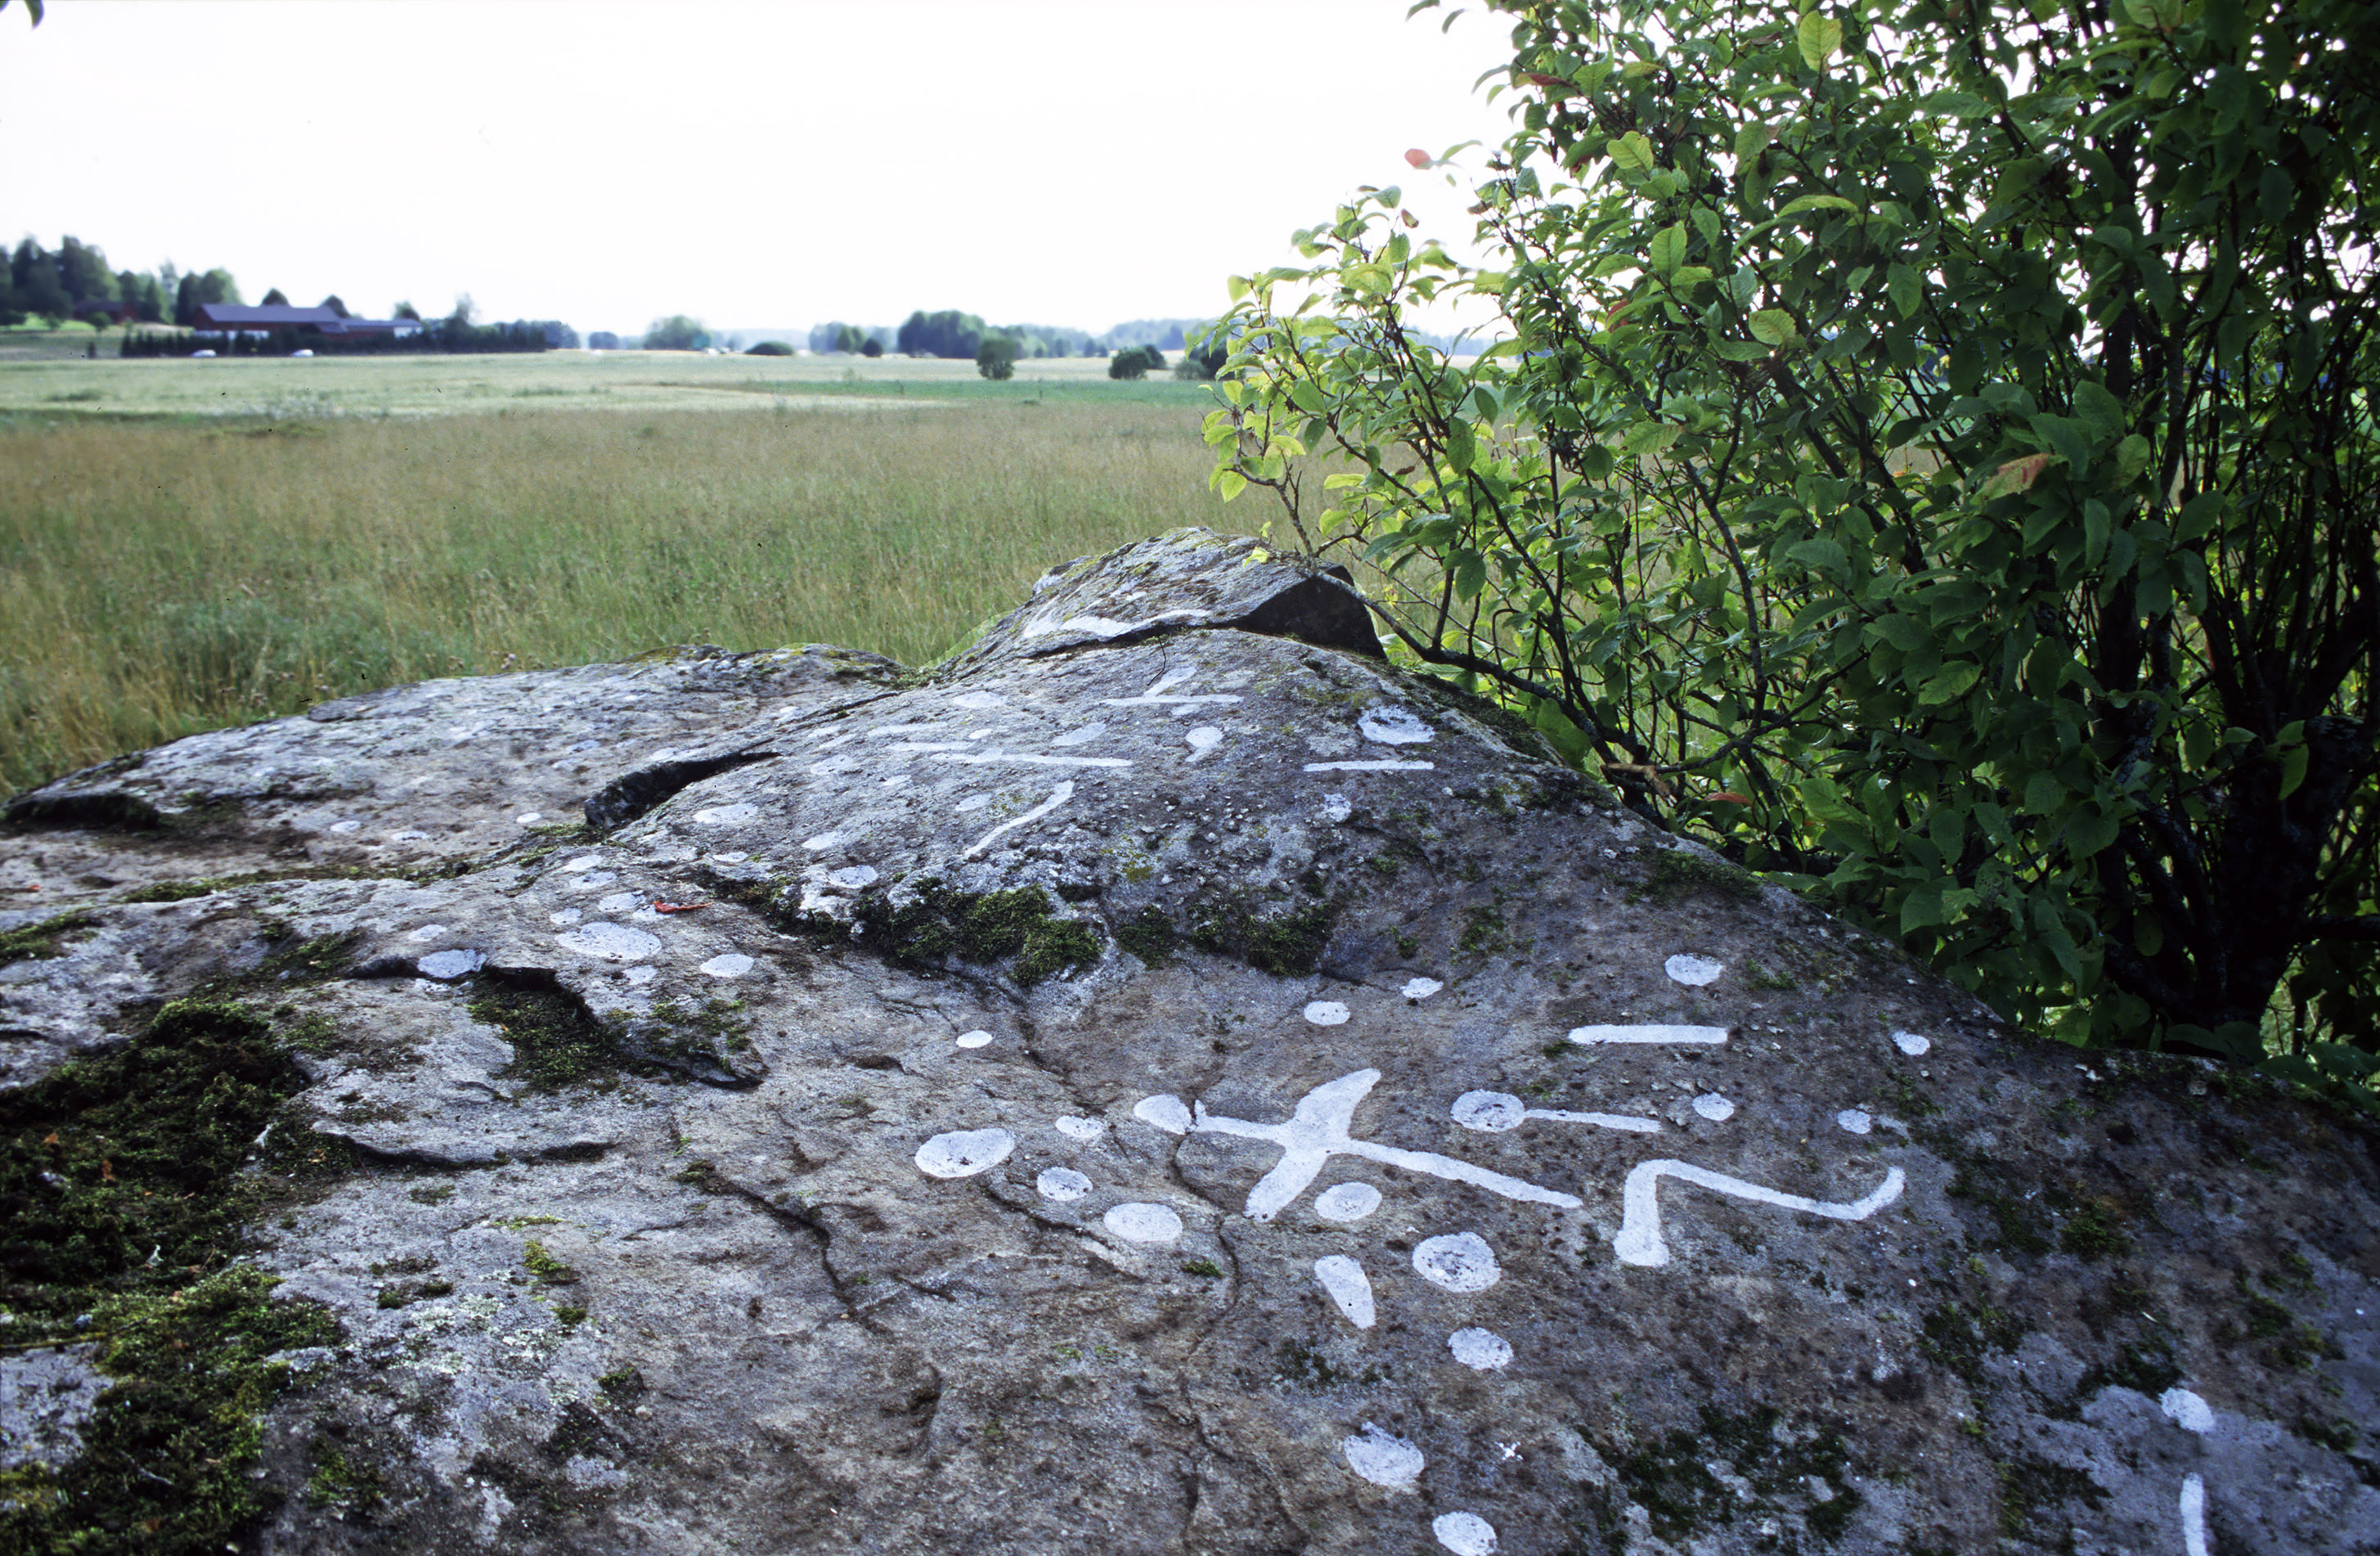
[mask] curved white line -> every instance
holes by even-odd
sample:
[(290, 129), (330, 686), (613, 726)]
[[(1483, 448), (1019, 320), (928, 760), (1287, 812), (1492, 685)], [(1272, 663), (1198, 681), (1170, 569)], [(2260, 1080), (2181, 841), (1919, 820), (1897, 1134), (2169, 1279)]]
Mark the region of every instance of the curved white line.
[(1061, 783), (1041, 805), (990, 830), (963, 855), (963, 858), (974, 858), (985, 851), (992, 842), (1009, 831), (1042, 818), (1073, 796), (1075, 784), (1069, 780)]
[(1901, 1168), (1891, 1167), (1878, 1188), (1860, 1199), (1847, 1204), (1822, 1201), (1787, 1193), (1671, 1159), (1654, 1159), (1638, 1163), (1628, 1174), (1623, 1186), (1623, 1225), (1614, 1240), (1615, 1254), (1622, 1263), (1642, 1267), (1660, 1267), (1670, 1260), (1661, 1232), (1658, 1190), (1659, 1178), (1670, 1175), (1731, 1197), (1842, 1221), (1863, 1221), (1899, 1197), (1905, 1179)]

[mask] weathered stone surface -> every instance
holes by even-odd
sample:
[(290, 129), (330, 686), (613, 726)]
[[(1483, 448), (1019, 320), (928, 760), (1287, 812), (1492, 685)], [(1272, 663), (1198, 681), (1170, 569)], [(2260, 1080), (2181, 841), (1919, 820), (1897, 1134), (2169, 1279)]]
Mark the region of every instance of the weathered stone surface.
[[(304, 1089), (275, 1125), (348, 1142), (358, 1165), (256, 1238), (258, 1260), (346, 1326), (327, 1370), (269, 1418), (264, 1474), (291, 1490), (319, 1473), (326, 1432), (379, 1476), (377, 1501), (289, 1499), (266, 1550), (1636, 1551), (2358, 1551), (2380, 1548), (2380, 1461), (2355, 1429), (2380, 1418), (2373, 1138), (2356, 1126), (2180, 1061), (2087, 1055), (2023, 1039), (1892, 951), (1628, 817), (1496, 713), (1364, 654), (1310, 573), (1207, 538), (1172, 537), (1069, 569), (945, 673), (907, 685), (823, 654), (615, 667), (403, 689), (358, 711), (201, 737), (27, 796), (0, 865), (50, 905), (55, 860), (131, 882), (271, 868), (282, 834), (362, 878), (275, 880), (147, 905), (83, 885), (91, 924), (0, 972), (13, 1086), (209, 981), (311, 1026)], [(602, 794), (613, 831), (525, 840), (519, 817)], [(332, 816), (368, 820), (375, 866), (323, 835)], [(331, 977), (284, 978), (290, 945), (323, 947)], [(188, 819), (123, 831), (133, 800)]]

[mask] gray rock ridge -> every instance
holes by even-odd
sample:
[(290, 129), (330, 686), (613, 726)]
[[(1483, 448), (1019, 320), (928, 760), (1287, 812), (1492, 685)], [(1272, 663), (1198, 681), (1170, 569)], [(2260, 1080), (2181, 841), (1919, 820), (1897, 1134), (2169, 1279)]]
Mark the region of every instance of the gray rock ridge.
[[(2186, 1061), (2082, 1053), (2016, 1035), (1894, 950), (1649, 829), (1491, 715), (1366, 653), (1208, 623), (1027, 650), (1020, 629), (928, 679), (829, 675), (769, 697), (678, 689), (649, 667), (445, 685), (437, 706), (526, 708), (501, 744), (343, 745), (381, 714), (285, 721), (166, 748), (123, 772), (208, 773), (123, 789), (155, 805), (257, 770), (353, 772), (371, 827), (431, 834), (382, 875), (263, 881), (171, 901), (85, 903), (91, 924), (0, 974), (17, 1087), (178, 993), (218, 987), (314, 1022), (282, 1127), (346, 1145), (357, 1165), (253, 1236), (255, 1259), (345, 1326), (344, 1345), (266, 1420), (263, 1475), (291, 1495), (259, 1538), (266, 1551), (2361, 1551), (2380, 1543), (2380, 1465), (2366, 1436), (2380, 1382), (2374, 1140), (2362, 1127)], [(127, 881), (258, 857), (308, 802), (259, 798), (145, 833), (30, 827), (0, 839), (0, 870), (103, 849)], [(654, 772), (643, 808), (606, 833), (537, 834), (518, 816), (568, 806), (541, 755), (621, 711), (589, 690), (616, 674), (647, 693), (577, 795)], [(315, 1505), (300, 1495), (332, 1440), (377, 1476), (376, 1496)], [(1116, 554), (1190, 577), (1249, 553), (1172, 537)], [(1108, 558), (1066, 570), (1083, 602), (1147, 586)], [(272, 982), (291, 944), (336, 948), (318, 982)]]
[(1004, 659), (1056, 654), (1089, 646), (1123, 643), (1178, 629), (1237, 629), (1380, 658), (1381, 652), (1369, 611), (1345, 567), (1272, 551), (1258, 540), (1187, 528), (1054, 567), (1036, 583), (1029, 601), (1000, 619), (945, 668), (945, 678), (960, 678)]

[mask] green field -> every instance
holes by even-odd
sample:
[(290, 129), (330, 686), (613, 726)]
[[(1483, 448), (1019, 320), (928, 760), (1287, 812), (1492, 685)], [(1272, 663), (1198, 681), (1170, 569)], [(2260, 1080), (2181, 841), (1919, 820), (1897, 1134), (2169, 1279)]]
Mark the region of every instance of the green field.
[(322, 698), (435, 675), (594, 662), (683, 642), (755, 648), (825, 640), (925, 663), (958, 646), (1051, 564), (1180, 525), (1255, 521), (1253, 504), (1222, 507), (1206, 490), (1205, 388), (1167, 379), (1114, 384), (1098, 361), (1025, 363), (1011, 383), (987, 383), (966, 363), (559, 353), (536, 356), (284, 359), (0, 359), (0, 789), (13, 790), (100, 759), (211, 727), (298, 711)]

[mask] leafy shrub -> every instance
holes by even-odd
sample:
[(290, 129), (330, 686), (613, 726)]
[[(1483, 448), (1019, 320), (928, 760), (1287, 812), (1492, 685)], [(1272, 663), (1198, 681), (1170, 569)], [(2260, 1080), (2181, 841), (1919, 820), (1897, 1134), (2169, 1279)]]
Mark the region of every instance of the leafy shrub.
[[(2370, 429), (2380, 361), (2380, 281), (2363, 248), (2380, 101), (2351, 85), (2369, 16), (2349, 0), (2257, 7), (2140, 1), (2100, 14), (1996, 0), (1878, 13), (1742, 0), (1681, 11), (1643, 0), (1490, 0), (1517, 18), (1507, 80), (1519, 127), (1475, 188), (1482, 270), (1415, 237), (1397, 189), (1366, 190), (1297, 240), (1310, 265), (1234, 279), (1226, 407), (1209, 419), (1222, 495), (1264, 487), (1308, 544), (1359, 553), (1389, 571), (1382, 616), (1405, 658), (1500, 696), (1584, 766), (1601, 765), (1640, 808), (1875, 923), (2010, 1016), (2082, 1042), (2166, 1044), (2350, 1076), (2380, 1045), (2380, 456)], [(1415, 337), (1409, 306), (1492, 309), (1505, 344), (1461, 364)], [(1321, 451), (1348, 463), (1309, 490), (1301, 456)], [(1285, 283), (1328, 306), (1275, 309)]]
[(790, 344), (781, 341), (762, 341), (749, 347), (746, 354), (767, 357), (789, 357), (795, 354), (795, 349)]
[(1166, 364), (1163, 353), (1154, 346), (1134, 346), (1118, 350), (1110, 360), (1108, 375), (1111, 380), (1142, 380), (1150, 371), (1162, 371)]
[(1016, 342), (1004, 336), (988, 335), (981, 340), (976, 354), (976, 362), (979, 375), (987, 380), (1006, 381), (1014, 377), (1018, 346)]

